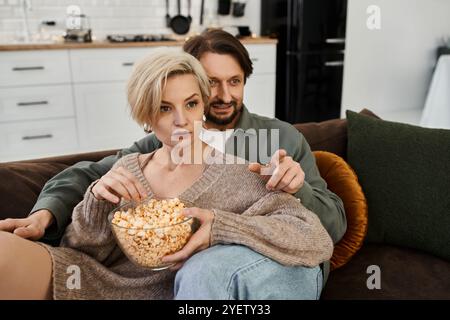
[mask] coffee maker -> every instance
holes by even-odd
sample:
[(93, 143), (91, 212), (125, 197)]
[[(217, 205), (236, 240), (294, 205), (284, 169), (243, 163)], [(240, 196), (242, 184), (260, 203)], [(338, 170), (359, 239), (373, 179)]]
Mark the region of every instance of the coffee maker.
[(92, 35), (89, 18), (84, 14), (82, 14), (80, 8), (76, 6), (72, 9), (67, 11), (66, 24), (67, 29), (65, 33), (64, 38), (66, 42), (92, 42)]

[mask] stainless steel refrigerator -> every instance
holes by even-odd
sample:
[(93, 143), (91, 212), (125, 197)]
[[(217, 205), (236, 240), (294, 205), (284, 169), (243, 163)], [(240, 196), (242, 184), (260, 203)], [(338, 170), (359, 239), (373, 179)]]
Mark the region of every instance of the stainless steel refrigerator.
[(340, 117), (344, 59), (347, 0), (261, 0), (261, 31), (262, 35), (278, 38), (277, 61), (276, 118), (293, 123), (319, 121)]

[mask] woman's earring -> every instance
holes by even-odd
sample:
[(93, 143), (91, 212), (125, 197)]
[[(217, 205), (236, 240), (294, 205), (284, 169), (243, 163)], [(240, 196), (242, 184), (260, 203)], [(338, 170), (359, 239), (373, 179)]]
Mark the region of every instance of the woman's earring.
[(152, 129), (150, 125), (146, 124), (144, 124), (143, 128), (146, 133), (151, 133), (152, 131)]
[(206, 116), (207, 115), (203, 114), (203, 119), (204, 123), (206, 120)]

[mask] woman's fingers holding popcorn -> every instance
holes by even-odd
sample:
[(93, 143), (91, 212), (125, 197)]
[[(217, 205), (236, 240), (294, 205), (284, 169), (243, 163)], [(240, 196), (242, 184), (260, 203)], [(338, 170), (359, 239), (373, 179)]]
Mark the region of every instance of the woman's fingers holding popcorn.
[(118, 203), (121, 199), (115, 195), (107, 189), (105, 185), (99, 181), (94, 185), (93, 189), (92, 187), (92, 192), (97, 199), (100, 200), (106, 200), (112, 203)]
[(110, 193), (119, 197), (125, 198), (127, 200), (131, 199), (131, 197), (128, 192), (126, 188), (122, 185), (121, 181), (114, 177), (114, 174), (108, 174), (108, 175), (104, 177), (100, 180), (98, 184), (102, 185), (105, 187), (106, 191)]
[(128, 200), (132, 200), (139, 201), (146, 196), (146, 192), (144, 188), (137, 178), (123, 167), (112, 169), (97, 182), (92, 189), (94, 196), (98, 199), (103, 200), (107, 200), (114, 203), (118, 203), (120, 201), (119, 197), (122, 197)]
[(112, 171), (110, 175), (110, 179), (112, 179), (111, 188), (116, 192), (127, 200), (141, 201), (138, 189), (133, 182), (133, 181), (119, 171)]
[(122, 167), (120, 167), (116, 170), (125, 177), (127, 178), (127, 182), (131, 184), (132, 190), (133, 188), (136, 192), (135, 191), (135, 196), (139, 197), (142, 199), (146, 197), (147, 195), (147, 191), (137, 177), (134, 175), (129, 171)]

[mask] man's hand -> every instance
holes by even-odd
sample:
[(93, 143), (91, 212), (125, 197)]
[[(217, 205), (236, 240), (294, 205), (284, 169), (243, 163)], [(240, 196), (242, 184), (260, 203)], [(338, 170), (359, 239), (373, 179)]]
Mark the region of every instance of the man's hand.
[(28, 217), (21, 219), (7, 219), (0, 221), (0, 230), (13, 233), (23, 238), (33, 240), (38, 240), (43, 237), (44, 234), (47, 227), (51, 225), (54, 219), (53, 214), (49, 211), (44, 209), (37, 211)]
[(275, 151), (268, 166), (264, 166), (258, 163), (253, 163), (249, 164), (249, 170), (256, 173), (260, 174), (265, 181), (267, 181), (266, 188), (269, 190), (281, 190), (290, 194), (294, 194), (300, 190), (304, 183), (305, 175), (299, 163), (293, 160), (292, 157), (288, 156), (286, 151), (282, 149)]
[(92, 192), (97, 200), (106, 200), (113, 203), (118, 203), (122, 197), (128, 200), (140, 201), (142, 199), (146, 197), (147, 193), (145, 189), (137, 178), (133, 174), (123, 167), (119, 167), (110, 170), (92, 187)]
[(201, 225), (198, 230), (194, 233), (186, 244), (183, 249), (171, 255), (168, 255), (162, 258), (162, 262), (167, 263), (175, 263), (175, 265), (169, 269), (176, 270), (180, 269), (187, 259), (188, 259), (194, 254), (209, 247), (210, 243), (211, 229), (214, 218), (214, 213), (210, 210), (193, 207), (191, 208), (184, 209), (182, 214), (186, 216), (190, 216), (198, 219)]

